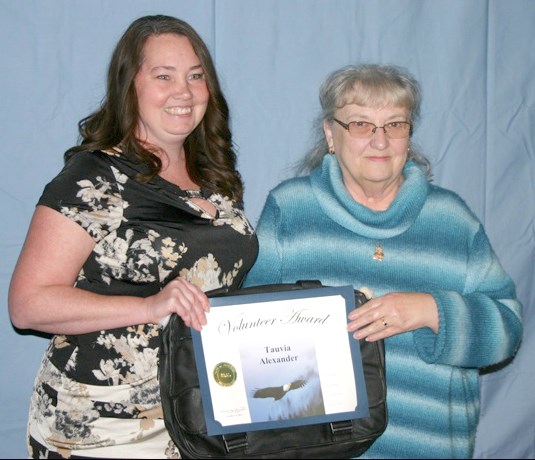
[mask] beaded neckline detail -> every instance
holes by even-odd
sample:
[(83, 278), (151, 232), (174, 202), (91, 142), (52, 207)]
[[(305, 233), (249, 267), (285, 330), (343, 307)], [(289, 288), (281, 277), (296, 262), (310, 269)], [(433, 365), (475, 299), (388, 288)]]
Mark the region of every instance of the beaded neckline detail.
[(184, 192), (188, 198), (205, 198), (201, 190), (195, 190), (187, 189), (189, 190), (184, 190)]

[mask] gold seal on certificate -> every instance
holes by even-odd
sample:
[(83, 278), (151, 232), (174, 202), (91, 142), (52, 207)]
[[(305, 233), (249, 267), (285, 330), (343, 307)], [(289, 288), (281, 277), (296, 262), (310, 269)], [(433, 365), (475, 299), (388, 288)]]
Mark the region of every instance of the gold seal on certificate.
[(213, 373), (214, 378), (217, 383), (222, 386), (226, 387), (231, 386), (236, 382), (237, 374), (235, 367), (229, 363), (221, 362), (215, 366)]

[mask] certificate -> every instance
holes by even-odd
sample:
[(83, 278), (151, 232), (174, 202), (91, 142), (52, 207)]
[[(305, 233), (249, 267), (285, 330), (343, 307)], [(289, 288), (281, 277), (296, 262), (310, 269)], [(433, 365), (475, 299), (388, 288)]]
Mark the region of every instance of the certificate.
[(369, 416), (367, 397), (359, 344), (346, 330), (348, 314), (355, 306), (353, 286), (342, 286), (210, 298), (211, 308), (201, 332), (191, 330), (208, 435), (278, 428), (353, 419)]

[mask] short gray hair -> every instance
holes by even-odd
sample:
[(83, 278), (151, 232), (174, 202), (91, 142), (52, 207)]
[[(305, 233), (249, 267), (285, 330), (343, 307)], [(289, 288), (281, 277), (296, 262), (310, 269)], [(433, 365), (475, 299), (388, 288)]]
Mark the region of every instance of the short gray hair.
[[(325, 121), (332, 123), (335, 111), (348, 104), (356, 104), (366, 107), (393, 106), (406, 108), (409, 113), (409, 120), (413, 125), (419, 120), (422, 95), (420, 85), (416, 79), (404, 68), (393, 65), (370, 64), (348, 65), (332, 72), (321, 85), (319, 97), (321, 108), (321, 112), (314, 122), (315, 143), (306, 155), (297, 165), (296, 169), (297, 173), (308, 172), (320, 165), (324, 156), (329, 152), (323, 129), (323, 125)], [(410, 141), (408, 159), (418, 163), (426, 174), (430, 177), (430, 164), (426, 157), (419, 153), (417, 146)]]

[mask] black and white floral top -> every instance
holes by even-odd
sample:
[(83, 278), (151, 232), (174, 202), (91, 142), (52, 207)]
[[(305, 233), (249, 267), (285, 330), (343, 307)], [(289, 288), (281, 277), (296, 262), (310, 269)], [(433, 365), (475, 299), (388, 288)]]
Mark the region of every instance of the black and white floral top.
[[(158, 176), (145, 185), (132, 179), (142, 169), (118, 151), (75, 153), (57, 176), (46, 187), (38, 203), (54, 209), (83, 227), (95, 242), (95, 246), (79, 274), (75, 285), (81, 289), (107, 295), (151, 296), (176, 277), (182, 277), (205, 291), (222, 287), (237, 288), (255, 260), (258, 250), (257, 238), (242, 209), (229, 199), (218, 194), (202, 191), (203, 197), (215, 206), (217, 213), (213, 218), (188, 199), (191, 195)], [(158, 383), (156, 378), (159, 337), (158, 326), (153, 324), (135, 324), (126, 327), (73, 336), (59, 335), (52, 337), (36, 382), (30, 414), (30, 440), (53, 451), (85, 449), (75, 454), (87, 456), (106, 456), (104, 446), (127, 445), (135, 440), (138, 444), (145, 438), (151, 443), (157, 442), (152, 422), (161, 418)], [(135, 428), (110, 424), (111, 419), (136, 421)], [(149, 450), (147, 455), (157, 457), (165, 451), (167, 441), (160, 451)], [(122, 451), (109, 451), (110, 457)], [(148, 419), (153, 421), (141, 423), (139, 419)]]

